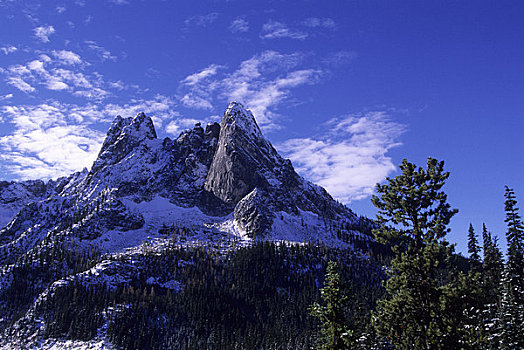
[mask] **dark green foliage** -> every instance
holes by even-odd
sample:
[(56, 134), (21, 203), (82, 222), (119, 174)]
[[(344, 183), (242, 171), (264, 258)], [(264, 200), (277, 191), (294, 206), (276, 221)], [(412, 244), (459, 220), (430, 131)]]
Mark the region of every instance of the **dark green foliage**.
[(490, 232), (489, 232), (486, 227), (483, 223), (483, 247), (484, 257), (482, 267), (483, 282), (486, 301), (489, 304), (497, 304), (499, 299), (499, 289), (502, 276), (503, 266), (503, 255), (498, 245), (496, 237), (494, 238)]
[(477, 270), (480, 266), (481, 262), (480, 253), (480, 249), (476, 235), (472, 224), (470, 222), (470, 225), (468, 231), (468, 252), (470, 256), (470, 260), (471, 262), (472, 268)]
[[(52, 296), (44, 299), (37, 309), (37, 317), (41, 317), (47, 325), (45, 336), (84, 340), (92, 339), (102, 326), (114, 344), (124, 349), (311, 349), (318, 324), (308, 313), (308, 306), (320, 299), (319, 288), (322, 284), (328, 261), (335, 260), (339, 262), (340, 286), (345, 294), (349, 285), (353, 292), (350, 314), (363, 320), (383, 293), (379, 283), (384, 277), (379, 266), (375, 265), (372, 260), (361, 258), (347, 251), (314, 246), (286, 246), (266, 242), (224, 253), (205, 247), (188, 249), (169, 247), (160, 254), (148, 253), (139, 257), (134, 257), (137, 268), (128, 282), (110, 286), (85, 280), (71, 280), (68, 284), (58, 287)], [(182, 289), (168, 289), (164, 283), (176, 280)], [(127, 257), (116, 263), (129, 264)], [(151, 282), (153, 275), (157, 281)]]
[[(458, 210), (451, 208), (447, 201), (447, 195), (441, 190), (446, 180), (449, 176), (449, 172), (444, 171), (444, 163), (428, 157), (427, 164), (427, 170), (410, 163), (405, 158), (399, 168), (403, 173), (393, 179), (387, 178), (387, 183), (383, 185), (377, 184), (376, 190), (380, 196), (372, 196), (372, 202), (379, 210), (377, 221), (381, 227), (374, 231), (377, 240), (384, 243), (397, 243), (410, 241), (409, 245), (419, 248), (429, 242), (443, 238), (450, 230), (446, 227), (452, 217)], [(394, 224), (395, 228), (385, 226), (385, 224)]]
[(10, 271), (12, 275), (12, 282), (5, 288), (0, 290), (0, 329), (0, 331), (12, 324), (23, 315), (29, 306), (33, 303), (37, 296), (47, 288), (49, 284), (70, 274), (75, 274), (79, 272), (84, 271), (94, 265), (99, 257), (98, 251), (94, 248), (88, 251), (80, 252), (70, 243), (58, 242), (53, 242), (53, 244), (33, 249), (20, 256), (12, 267)]
[(443, 330), (441, 342), (437, 347), (444, 349), (487, 349), (488, 343), (489, 333), (486, 329), (485, 297), (482, 282), (482, 277), (480, 273), (472, 270), (467, 273), (462, 272), (454, 273), (450, 279), (452, 282), (443, 286), (441, 299), (442, 307), (441, 315), (443, 326)]
[(47, 326), (45, 330), (44, 337), (52, 337), (56, 338), (65, 337), (72, 339), (89, 340), (93, 338), (97, 333), (98, 328), (102, 326), (104, 319), (102, 312), (109, 298), (109, 292), (105, 285), (99, 285), (93, 284), (86, 286), (79, 281), (75, 281), (55, 290), (52, 295), (36, 308), (37, 314), (42, 314), (43, 319)]
[(510, 247), (513, 245), (516, 250), (522, 251), (523, 247), (522, 244), (524, 241), (524, 227), (521, 221), (521, 217), (518, 211), (516, 198), (513, 190), (507, 186), (505, 186), (505, 208), (506, 216), (505, 221), (508, 227), (506, 234), (507, 240)]
[(443, 239), (449, 230), (446, 226), (457, 210), (451, 208), (447, 201), (447, 195), (441, 190), (450, 173), (444, 171), (444, 163), (428, 157), (426, 170), (404, 160), (399, 167), (402, 173), (393, 179), (388, 178), (386, 184), (377, 186), (378, 196), (373, 196), (372, 202), (379, 210), (377, 220), (381, 227), (375, 231), (376, 240), (395, 245), (396, 256), (388, 273), (390, 277), (386, 284), (386, 297), (379, 301), (376, 309), (373, 314), (373, 323), (378, 333), (394, 344), (396, 349), (452, 349), (457, 339), (442, 339), (447, 333), (446, 319), (450, 317), (445, 314), (446, 309), (442, 305), (450, 302), (446, 299), (448, 278), (445, 267), (448, 263), (453, 249)]
[(516, 198), (513, 190), (506, 186), (505, 189), (505, 206), (507, 229), (506, 235), (508, 246), (508, 255), (504, 270), (502, 282), (502, 294), (500, 318), (500, 342), (503, 349), (524, 349), (524, 337), (521, 335), (524, 329), (524, 228), (518, 211)]
[(320, 291), (323, 304), (314, 303), (310, 310), (311, 315), (318, 318), (321, 323), (321, 335), (318, 341), (317, 348), (323, 350), (336, 350), (349, 349), (352, 342), (353, 334), (353, 330), (349, 328), (349, 320), (345, 313), (347, 307), (348, 297), (342, 294), (340, 277), (337, 271), (337, 264), (331, 260), (328, 264), (324, 286)]

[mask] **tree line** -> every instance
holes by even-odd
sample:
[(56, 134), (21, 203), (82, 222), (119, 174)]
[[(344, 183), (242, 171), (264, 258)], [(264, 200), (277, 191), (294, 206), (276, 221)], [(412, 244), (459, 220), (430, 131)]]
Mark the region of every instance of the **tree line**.
[(310, 308), (311, 314), (321, 321), (321, 330), (316, 344), (318, 349), (501, 349), (524, 349), (524, 229), (513, 188), (505, 187), (506, 237), (508, 248), (505, 262), (496, 238), (483, 226), (481, 246), (471, 223), (468, 232), (468, 248), (469, 258), (466, 265), (460, 263), (452, 245), (445, 239), (450, 230), (447, 226), (452, 218), (458, 211), (451, 207), (442, 188), (450, 174), (444, 170), (444, 162), (428, 157), (426, 168), (418, 167), (405, 159), (400, 166), (401, 174), (376, 186), (377, 194), (372, 197), (373, 204), (378, 208), (377, 221), (379, 227), (373, 231), (377, 241), (391, 246), (394, 255), (387, 269), (388, 278), (384, 281), (385, 293), (377, 302), (365, 323), (372, 327), (354, 327), (355, 313), (348, 312), (348, 296), (342, 293), (335, 262), (330, 263), (326, 276), (326, 282), (321, 290), (322, 304), (316, 303)]

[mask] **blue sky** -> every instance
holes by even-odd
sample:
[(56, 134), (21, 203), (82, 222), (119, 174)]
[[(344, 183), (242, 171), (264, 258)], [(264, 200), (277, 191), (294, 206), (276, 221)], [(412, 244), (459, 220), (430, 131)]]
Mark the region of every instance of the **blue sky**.
[(453, 220), (450, 241), (457, 242), (459, 251), (465, 251), (465, 235), (471, 221), (479, 232), (483, 221), (504, 242), (503, 188), (506, 184), (515, 188), (518, 198), (524, 198), (523, 171), (524, 59), (524, 6), (517, 1), (204, 1), (116, 0), (40, 1), (0, 0), (0, 179), (56, 178), (92, 165), (111, 120), (118, 114), (126, 117), (142, 111), (153, 117), (160, 137), (174, 137), (197, 122), (218, 121), (229, 100), (238, 100), (251, 109), (269, 140), (292, 161), (301, 175), (323, 186), (358, 213), (375, 216), (369, 198), (375, 183), (396, 174), (396, 166), (404, 158), (423, 165), (428, 155), (445, 161), (451, 176), (446, 189), (451, 203), (461, 211)]

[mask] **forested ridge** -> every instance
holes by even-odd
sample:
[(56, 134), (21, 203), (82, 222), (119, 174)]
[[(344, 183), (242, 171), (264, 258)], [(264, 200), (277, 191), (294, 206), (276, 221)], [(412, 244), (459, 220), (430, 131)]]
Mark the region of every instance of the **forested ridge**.
[(479, 235), (472, 224), (465, 232), (468, 238), (468, 258), (462, 257), (446, 239), (448, 224), (457, 211), (447, 201), (444, 186), (450, 174), (444, 170), (444, 163), (429, 157), (425, 169), (405, 161), (400, 165), (401, 174), (378, 186), (372, 200), (379, 212), (373, 231), (377, 242), (353, 240), (354, 249), (335, 248), (316, 243), (293, 244), (255, 240), (251, 245), (226, 249), (214, 245), (180, 246), (182, 229), (163, 228), (173, 239), (161, 249), (144, 248), (132, 254), (103, 255), (95, 248), (82, 251), (70, 243), (50, 242), (46, 249), (33, 249), (20, 256), (11, 268), (12, 282), (0, 294), (2, 317), (0, 325), (6, 337), (31, 339), (31, 347), (50, 339), (87, 341), (105, 339), (117, 348), (128, 349), (482, 349), (522, 349), (524, 324), (524, 231), (514, 191), (507, 186), (504, 190), (508, 251), (503, 255), (496, 238), (484, 224)]

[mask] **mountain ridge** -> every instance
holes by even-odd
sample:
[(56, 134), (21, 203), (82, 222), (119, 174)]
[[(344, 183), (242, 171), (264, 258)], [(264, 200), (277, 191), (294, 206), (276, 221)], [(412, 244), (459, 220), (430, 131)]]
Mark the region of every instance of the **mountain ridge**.
[[(106, 210), (119, 218), (140, 217), (140, 212), (135, 216), (123, 202), (124, 198), (138, 203), (152, 200), (157, 196), (168, 199), (172, 204), (184, 208), (196, 207), (206, 215), (214, 217), (228, 217), (237, 232), (248, 238), (278, 237), (272, 227), (280, 212), (299, 217), (302, 212), (310, 212), (322, 219), (340, 221), (350, 224), (360, 220), (350, 209), (337, 202), (322, 188), (304, 179), (297, 174), (289, 160), (282, 158), (260, 130), (253, 115), (240, 104), (233, 102), (228, 105), (220, 124), (215, 123), (207, 125), (205, 130), (198, 123), (193, 129), (184, 131), (174, 140), (167, 138), (159, 141), (151, 118), (141, 112), (132, 118), (116, 117), (109, 129), (98, 156), (90, 171), (79, 172), (49, 183), (48, 196), (28, 197), (27, 203), (36, 198), (46, 205), (49, 211), (57, 210), (57, 206), (64, 208), (63, 201), (67, 202), (64, 215), (75, 216), (78, 208), (96, 205), (99, 210), (111, 202), (113, 207)], [(143, 220), (138, 219), (122, 223), (122, 228), (137, 228)], [(17, 236), (12, 227), (24, 227), (10, 224), (10, 230), (1, 229), (0, 240), (10, 231), (10, 236)], [(338, 238), (327, 235), (309, 238), (333, 243)], [(111, 193), (112, 201), (107, 202), (107, 193)], [(108, 226), (114, 229), (116, 222)]]
[[(25, 348), (30, 342), (36, 348), (43, 346), (39, 341), (50, 335), (47, 329), (61, 323), (40, 318), (51, 317), (42, 305), (54, 305), (53, 298), (68, 291), (76, 284), (108, 289), (113, 293), (140, 281), (148, 288), (158, 288), (178, 293), (186, 288), (179, 280), (165, 273), (152, 275), (142, 282), (140, 271), (147, 268), (146, 260), (153, 256), (157, 265), (169, 257), (212, 251), (221, 256), (232, 254), (242, 256), (245, 247), (253, 247), (257, 252), (263, 243), (316, 247), (318, 253), (324, 246), (333, 254), (348, 254), (354, 260), (368, 266), (367, 258), (363, 257), (373, 240), (370, 233), (374, 222), (358, 215), (331, 197), (325, 189), (306, 180), (296, 173), (290, 161), (281, 157), (260, 130), (252, 113), (237, 103), (229, 103), (220, 123), (209, 123), (205, 128), (198, 124), (174, 138), (158, 139), (152, 119), (142, 112), (131, 118), (115, 117), (93, 167), (56, 180), (0, 183), (0, 213), (4, 215), (4, 225), (0, 230), (0, 315), (0, 330), (4, 330), (5, 341), (0, 340), (0, 348), (18, 344)], [(314, 264), (315, 275), (319, 273), (319, 263)], [(187, 262), (171, 261), (173, 267)], [(32, 281), (21, 282), (28, 273)], [(19, 300), (20, 287), (26, 299)], [(15, 212), (10, 222), (5, 218)], [(373, 267), (373, 274), (381, 272)]]

